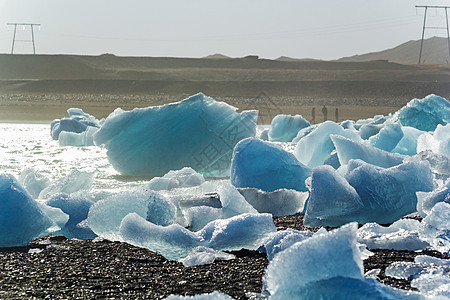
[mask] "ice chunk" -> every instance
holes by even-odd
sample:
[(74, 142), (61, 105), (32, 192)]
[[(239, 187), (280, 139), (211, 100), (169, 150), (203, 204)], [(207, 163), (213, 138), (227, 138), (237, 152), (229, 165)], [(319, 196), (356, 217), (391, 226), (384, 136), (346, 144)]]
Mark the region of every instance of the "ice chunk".
[(346, 175), (346, 179), (359, 195), (365, 208), (358, 220), (360, 223), (375, 222), (382, 224), (387, 224), (395, 221), (406, 215), (416, 211), (417, 203), (416, 191), (431, 191), (433, 188), (433, 180), (430, 168), (428, 162), (420, 162), (407, 162), (391, 168), (381, 170), (369, 164), (365, 164), (353, 170)]
[(428, 150), (429, 151), (424, 151), (417, 154), (411, 157), (406, 157), (404, 161), (429, 161), (431, 169), (436, 179), (440, 179), (445, 180), (450, 176), (450, 159), (445, 156), (440, 154), (436, 154)]
[(368, 223), (358, 229), (357, 234), (358, 242), (366, 244), (369, 249), (383, 249), (406, 250), (413, 251), (426, 249), (430, 245), (420, 237), (423, 227), (419, 221), (411, 219), (402, 219), (395, 222), (388, 227), (383, 227), (376, 223)]
[(303, 225), (311, 227), (327, 226), (336, 227), (358, 219), (356, 214), (361, 213), (364, 207), (359, 196), (353, 187), (337, 172), (330, 166), (324, 165), (313, 169), (311, 185), (311, 192), (310, 197), (307, 203), (306, 212)]
[(413, 127), (405, 126), (403, 128), (402, 126), (403, 137), (392, 151), (392, 152), (401, 154), (406, 155), (413, 155), (417, 154), (417, 143), (419, 136), (421, 136), (424, 132), (417, 129)]
[(199, 294), (194, 296), (188, 296), (172, 295), (166, 298), (163, 299), (168, 300), (181, 300), (185, 299), (186, 300), (190, 299), (195, 300), (229, 300), (234, 299), (228, 295), (222, 293), (217, 291), (212, 292), (214, 293), (203, 294)]
[(267, 141), (269, 140), (269, 129), (264, 129), (259, 136), (257, 136), (258, 138), (262, 140)]
[(273, 118), (270, 129), (268, 133), (269, 141), (282, 142), (291, 142), (295, 138), (297, 134), (300, 129), (305, 128), (311, 125), (309, 122), (300, 115), (290, 116), (292, 115), (279, 114)]
[(175, 171), (170, 171), (162, 177), (156, 177), (150, 180), (144, 187), (150, 189), (157, 191), (164, 190), (170, 190), (176, 188), (184, 188), (189, 187), (198, 186), (205, 182), (204, 176), (198, 173), (190, 167), (186, 167), (182, 169)]
[(123, 175), (144, 176), (161, 176), (172, 170), (177, 170), (188, 166), (200, 173), (207, 176), (228, 176), (232, 152), (234, 147), (240, 140), (251, 136), (255, 136), (256, 130), (257, 111), (245, 111), (240, 114), (236, 113), (236, 108), (222, 102), (218, 102), (211, 98), (199, 93), (180, 102), (156, 107), (138, 108), (131, 111), (116, 111), (107, 118), (99, 131), (94, 135), (96, 145), (105, 145), (109, 160), (115, 169)]
[(204, 240), (208, 241), (207, 247), (220, 250), (239, 250), (243, 248), (252, 250), (259, 248), (262, 244), (262, 240), (269, 234), (276, 231), (271, 214), (257, 214), (245, 213), (226, 219), (215, 220), (207, 224), (198, 234)]
[(432, 94), (422, 99), (414, 99), (407, 103), (408, 104), (394, 114), (393, 118), (400, 121), (403, 126), (411, 126), (423, 131), (434, 131), (439, 123), (443, 125), (450, 123), (450, 103), (446, 99)]
[(148, 190), (135, 190), (133, 191), (126, 191), (97, 202), (91, 206), (88, 216), (88, 224), (94, 233), (102, 237), (112, 240), (117, 240), (121, 239), (118, 235), (119, 227), (123, 218), (130, 213), (136, 213), (145, 219), (156, 224), (163, 225), (168, 225), (174, 223), (176, 218), (176, 206), (160, 194), (154, 191)]
[(383, 124), (376, 124), (378, 125), (370, 124), (363, 124), (359, 129), (359, 133), (362, 139), (366, 140), (373, 136), (377, 135), (383, 127)]
[(191, 250), (186, 257), (179, 260), (186, 267), (209, 264), (213, 263), (216, 260), (230, 260), (235, 258), (235, 255), (203, 246), (199, 246)]
[(51, 135), (54, 140), (58, 140), (61, 132), (67, 132), (80, 133), (85, 132), (88, 126), (93, 127), (100, 127), (100, 122), (96, 118), (88, 114), (83, 112), (80, 108), (70, 108), (68, 110), (69, 118), (64, 118), (60, 120), (58, 119), (52, 121), (51, 126)]
[(269, 234), (276, 231), (271, 215), (267, 214), (243, 214), (227, 219), (216, 220), (207, 224), (203, 229), (197, 232), (193, 232), (177, 224), (173, 224), (168, 226), (160, 226), (147, 221), (139, 215), (135, 213), (129, 213), (122, 221), (120, 228), (120, 234), (123, 240), (132, 244), (152, 250), (164, 255), (167, 259), (174, 260), (178, 260), (187, 256), (192, 249), (199, 246), (203, 246), (219, 250), (257, 249), (262, 243), (263, 239)]
[(93, 203), (93, 202), (87, 199), (79, 197), (70, 197), (69, 195), (62, 193), (56, 194), (53, 197), (46, 201), (46, 205), (60, 209), (70, 217), (68, 221), (63, 229), (62, 234), (69, 238), (88, 239), (92, 239), (97, 236), (88, 228), (78, 226), (78, 224), (87, 218), (89, 210)]
[(94, 142), (93, 138), (94, 134), (98, 131), (98, 127), (87, 126), (85, 130), (83, 132), (79, 133), (74, 132), (62, 131), (59, 135), (59, 145), (62, 146), (79, 146), (77, 147), (86, 146), (94, 146)]
[(130, 213), (123, 218), (119, 230), (121, 238), (125, 241), (136, 246), (143, 247), (159, 253), (169, 260), (178, 260), (181, 258), (186, 257), (191, 250), (192, 249), (198, 246), (206, 245), (206, 241), (204, 241), (197, 235), (193, 232), (177, 224), (173, 224), (168, 226), (160, 226), (147, 221), (140, 215), (136, 213)]
[(374, 147), (365, 143), (361, 142), (354, 141), (344, 137), (336, 135), (332, 135), (331, 138), (336, 148), (337, 153), (341, 165), (347, 164), (349, 160), (354, 159), (359, 159), (371, 164), (382, 167), (387, 168), (392, 167), (398, 165), (402, 163), (404, 158), (402, 155), (397, 154), (388, 152)]
[(384, 127), (375, 135), (369, 138), (370, 144), (375, 147), (389, 152), (393, 150), (397, 145), (404, 135), (402, 129), (401, 123), (393, 123), (388, 121), (384, 125)]
[(313, 236), (313, 232), (309, 231), (300, 231), (289, 228), (283, 231), (279, 231), (273, 234), (268, 238), (264, 242), (262, 247), (267, 255), (268, 259), (271, 260), (275, 257), (276, 254), (285, 250), (291, 246), (296, 243), (304, 240), (312, 236)]
[(280, 253), (270, 262), (263, 279), (268, 292), (276, 299), (290, 299), (277, 296), (277, 294), (286, 295), (290, 293), (295, 293), (304, 289), (309, 290), (307, 285), (320, 280), (325, 280), (339, 276), (357, 279), (363, 279), (363, 264), (360, 257), (360, 253), (356, 245), (356, 237), (357, 223), (352, 223), (325, 234), (316, 235), (303, 241), (296, 243)]
[(41, 210), (38, 205), (27, 192), (12, 175), (6, 174), (0, 174), (0, 246), (3, 247), (25, 245), (34, 238), (45, 232), (53, 223)]
[(306, 136), (299, 140), (294, 153), (298, 160), (302, 163), (310, 167), (315, 167), (323, 164), (324, 162), (330, 155), (335, 148), (330, 136), (334, 134), (340, 135), (359, 142), (361, 139), (359, 135), (354, 131), (344, 128), (338, 124), (331, 121), (326, 121), (318, 126), (316, 129)]
[(295, 156), (276, 145), (258, 139), (250, 138), (238, 143), (233, 153), (231, 172), (231, 181), (234, 186), (242, 188), (251, 187), (260, 189), (264, 191), (272, 191), (283, 188), (301, 191), (306, 191), (305, 179), (310, 176), (311, 169), (298, 162)]
[(417, 144), (417, 151), (418, 153), (423, 151), (430, 150), (434, 153), (439, 154), (445, 155), (446, 157), (450, 158), (450, 124), (443, 126), (439, 124), (436, 129), (433, 133), (425, 133), (421, 135), (418, 139)]
[(48, 178), (31, 168), (26, 168), (20, 175), (18, 179), (19, 181), (22, 185), (30, 194), (33, 198), (38, 198), (40, 192), (45, 188), (50, 185), (50, 181)]
[(428, 215), (436, 203), (441, 202), (446, 202), (450, 204), (450, 178), (445, 184), (445, 185), (431, 192), (425, 193), (427, 192), (417, 192), (418, 203), (417, 206), (417, 210), (420, 216), (424, 218)]
[(438, 202), (432, 209), (430, 213), (422, 221), (425, 226), (424, 235), (427, 240), (433, 247), (439, 251), (446, 253), (450, 253), (450, 204), (443, 202)]
[(270, 192), (266, 192), (255, 188), (238, 188), (239, 192), (244, 196), (245, 200), (253, 206), (259, 213), (270, 213), (274, 216), (286, 216), (295, 214), (304, 210), (305, 203), (309, 196), (309, 192), (300, 192), (293, 190), (285, 189), (281, 189)]
[(47, 199), (55, 194), (59, 193), (63, 193), (70, 194), (82, 190), (88, 190), (91, 188), (94, 178), (94, 172), (86, 172), (73, 169), (68, 175), (64, 177), (59, 179), (52, 183), (40, 192), (39, 197), (41, 199)]

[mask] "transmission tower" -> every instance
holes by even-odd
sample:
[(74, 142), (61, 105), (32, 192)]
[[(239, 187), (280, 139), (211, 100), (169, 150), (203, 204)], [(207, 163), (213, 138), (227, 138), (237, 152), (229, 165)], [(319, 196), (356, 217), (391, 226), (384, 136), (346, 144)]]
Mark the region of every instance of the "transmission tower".
[[(15, 41), (16, 42), (32, 42), (33, 50), (33, 54), (36, 54), (35, 47), (34, 30), (34, 26), (39, 26), (40, 29), (40, 24), (26, 23), (7, 23), (7, 25), (14, 26), (14, 31), (12, 43), (11, 54), (15, 53), (14, 52)], [(17, 26), (23, 26), (24, 28), (29, 26), (31, 30), (31, 39), (29, 40), (16, 40), (16, 36)]]

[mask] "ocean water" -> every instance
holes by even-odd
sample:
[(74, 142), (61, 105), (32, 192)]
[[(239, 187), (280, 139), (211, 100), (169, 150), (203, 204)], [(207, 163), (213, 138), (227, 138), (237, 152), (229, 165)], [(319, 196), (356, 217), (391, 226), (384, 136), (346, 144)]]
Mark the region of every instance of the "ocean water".
[[(110, 164), (107, 157), (106, 149), (99, 147), (82, 147), (60, 146), (58, 141), (53, 140), (50, 135), (50, 124), (22, 124), (0, 123), (0, 172), (12, 174), (17, 178), (25, 168), (32, 168), (46, 177), (52, 182), (67, 175), (73, 169), (77, 169), (80, 171), (95, 172), (95, 177), (92, 190), (105, 190), (114, 192), (131, 189), (140, 186), (151, 179), (151, 177), (134, 177), (124, 176), (117, 172)], [(287, 150), (293, 151), (293, 146), (289, 143), (277, 143)], [(257, 130), (257, 135), (268, 126), (260, 125)], [(213, 187), (215, 182), (220, 183), (218, 179), (206, 179), (212, 182)], [(177, 192), (189, 192), (181, 190)]]

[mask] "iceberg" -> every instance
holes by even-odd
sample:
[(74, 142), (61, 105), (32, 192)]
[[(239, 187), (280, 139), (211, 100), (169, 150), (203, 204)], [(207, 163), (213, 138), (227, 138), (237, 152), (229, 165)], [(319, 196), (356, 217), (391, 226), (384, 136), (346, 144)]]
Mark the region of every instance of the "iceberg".
[(382, 226), (376, 223), (367, 223), (357, 230), (357, 236), (358, 242), (366, 245), (370, 249), (384, 249), (405, 250), (414, 251), (426, 249), (430, 245), (420, 237), (423, 230), (423, 226), (419, 221), (412, 219), (402, 219), (395, 222), (388, 227)]
[(265, 252), (270, 262), (278, 253), (279, 253), (285, 250), (294, 244), (302, 241), (308, 238), (313, 236), (313, 232), (309, 231), (300, 231), (289, 228), (288, 229), (276, 232), (266, 239), (260, 249), (260, 252)]
[(72, 169), (69, 174), (64, 177), (59, 179), (52, 183), (41, 191), (39, 195), (39, 199), (47, 199), (54, 195), (58, 193), (64, 193), (69, 194), (83, 190), (88, 190), (91, 188), (94, 178), (94, 172), (88, 172), (80, 171), (76, 169)]
[(432, 94), (422, 99), (414, 99), (407, 103), (407, 105), (402, 108), (393, 115), (393, 119), (394, 121), (398, 120), (403, 126), (410, 126), (423, 131), (434, 131), (439, 124), (444, 125), (450, 123), (450, 103), (444, 98)]
[(274, 191), (278, 189), (293, 189), (299, 191), (306, 191), (305, 180), (311, 175), (311, 169), (305, 166), (298, 161), (295, 156), (276, 145), (254, 138), (248, 138), (238, 143), (234, 149), (231, 168), (231, 182), (235, 187), (242, 188), (257, 188), (266, 191)]
[(131, 213), (136, 213), (146, 220), (156, 224), (166, 226), (175, 223), (176, 219), (176, 209), (175, 205), (160, 194), (151, 190), (137, 190), (133, 191), (127, 191), (111, 196), (92, 205), (89, 211), (87, 222), (92, 231), (99, 236), (111, 240), (121, 240), (119, 233), (119, 228), (123, 218)]
[(221, 177), (229, 175), (229, 170), (232, 152), (235, 145), (242, 139), (255, 136), (258, 111), (244, 111), (236, 114), (237, 109), (223, 102), (219, 102), (200, 93), (179, 102), (156, 107), (136, 108), (131, 111), (117, 110), (108, 116), (101, 128), (94, 136), (95, 145), (104, 145), (107, 150), (108, 159), (114, 168), (123, 175), (142, 176), (161, 176), (172, 170), (178, 170), (188, 166), (206, 176)]
[(391, 152), (398, 153), (398, 154), (407, 155), (411, 156), (417, 154), (417, 143), (419, 138), (424, 132), (417, 129), (413, 127), (405, 126), (402, 127), (403, 136), (396, 146)]
[(245, 200), (255, 208), (259, 213), (271, 213), (274, 217), (292, 215), (301, 212), (304, 210), (305, 203), (309, 196), (309, 192), (299, 192), (295, 190), (285, 189), (280, 189), (270, 192), (266, 192), (256, 188), (238, 188), (239, 192), (244, 196)]
[(333, 227), (337, 227), (352, 221), (358, 220), (358, 215), (365, 208), (359, 196), (353, 187), (336, 171), (330, 166), (325, 165), (313, 169), (311, 180), (311, 192), (310, 197), (307, 203), (306, 211), (304, 219), (304, 225), (310, 227), (328, 226)]
[(394, 149), (403, 137), (404, 135), (401, 124), (399, 123), (394, 123), (387, 121), (384, 125), (382, 129), (375, 135), (370, 137), (369, 141), (371, 145), (382, 150), (390, 152)]
[(428, 192), (433, 190), (433, 177), (428, 162), (424, 161), (418, 161), (416, 162), (406, 162), (397, 166), (385, 169), (381, 169), (369, 164), (364, 164), (347, 173), (345, 177), (349, 183), (357, 192), (365, 208), (362, 213), (358, 217), (357, 221), (363, 224), (369, 222), (374, 222), (382, 224), (388, 224), (394, 222), (404, 216), (416, 211), (417, 203), (416, 191), (423, 191)]
[(276, 228), (270, 214), (252, 214), (248, 213), (239, 215), (231, 218), (212, 221), (205, 226), (201, 231), (193, 232), (177, 224), (173, 224), (168, 226), (160, 226), (147, 221), (137, 213), (130, 213), (121, 221), (119, 232), (123, 240), (129, 243), (137, 246), (146, 248), (159, 253), (170, 260), (178, 260), (187, 256), (191, 250), (199, 246), (203, 246), (217, 250), (224, 250), (257, 249), (268, 234), (275, 232)]
[(338, 124), (331, 121), (323, 122), (310, 133), (299, 140), (295, 149), (294, 154), (300, 162), (312, 168), (322, 165), (336, 147), (331, 140), (331, 135), (336, 134), (340, 136), (344, 136), (352, 140), (359, 141), (361, 140), (360, 136), (353, 130), (345, 129)]
[(0, 247), (20, 246), (24, 245), (45, 232), (53, 223), (42, 211), (37, 203), (12, 175), (6, 174), (0, 174)]
[(68, 110), (69, 118), (57, 119), (52, 121), (51, 126), (51, 135), (54, 140), (58, 140), (61, 133), (62, 132), (82, 133), (86, 131), (88, 127), (100, 127), (101, 123), (94, 117), (84, 112), (78, 108), (70, 108)]
[(62, 131), (59, 135), (59, 145), (62, 146), (75, 146), (79, 147), (86, 146), (94, 146), (94, 140), (93, 135), (97, 132), (99, 128), (91, 126), (87, 126), (85, 130), (83, 132), (79, 133), (66, 131)]
[(361, 142), (356, 141), (337, 135), (332, 135), (331, 139), (336, 149), (337, 154), (341, 165), (345, 165), (352, 159), (359, 159), (373, 165), (379, 166), (385, 168), (393, 167), (402, 163), (404, 159), (404, 156), (395, 153), (391, 153), (374, 147), (368, 144)]
[(62, 229), (62, 234), (68, 238), (88, 239), (92, 239), (97, 236), (88, 228), (86, 228), (79, 224), (87, 218), (90, 208), (93, 204), (93, 202), (87, 199), (79, 197), (72, 197), (64, 193), (60, 193), (53, 196), (53, 197), (46, 201), (46, 205), (57, 208), (61, 209), (65, 214), (69, 215), (69, 220)]
[(305, 119), (300, 115), (290, 116), (292, 115), (279, 114), (273, 118), (268, 134), (269, 141), (278, 142), (291, 142), (296, 136), (299, 130), (310, 126), (311, 124)]
[(178, 188), (186, 188), (191, 187), (198, 186), (205, 182), (204, 176), (198, 173), (190, 167), (186, 167), (182, 169), (175, 171), (170, 171), (162, 177), (157, 177), (153, 178), (147, 183), (142, 187), (156, 191), (166, 190), (170, 190)]
[(19, 177), (18, 180), (22, 185), (30, 194), (33, 198), (38, 198), (40, 192), (48, 186), (50, 185), (50, 181), (48, 178), (31, 168), (28, 168), (23, 171), (22, 172)]

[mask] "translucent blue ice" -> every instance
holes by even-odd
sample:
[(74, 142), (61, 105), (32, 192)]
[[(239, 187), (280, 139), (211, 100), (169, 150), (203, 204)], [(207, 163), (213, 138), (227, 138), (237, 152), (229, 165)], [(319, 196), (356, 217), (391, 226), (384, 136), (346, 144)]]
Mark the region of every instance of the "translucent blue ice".
[(199, 246), (203, 246), (219, 250), (239, 250), (243, 248), (252, 250), (260, 247), (263, 241), (270, 233), (276, 232), (276, 228), (270, 214), (243, 214), (227, 219), (216, 220), (209, 223), (200, 231), (193, 232), (177, 224), (173, 224), (168, 226), (160, 226), (147, 221), (136, 213), (130, 213), (123, 220), (120, 226), (120, 235), (123, 240), (137, 246), (143, 247), (159, 253), (171, 260), (178, 260), (187, 256), (192, 249)]
[(448, 100), (439, 96), (433, 95), (429, 95), (422, 99), (414, 99), (407, 103), (408, 104), (394, 114), (393, 118), (400, 121), (403, 126), (410, 126), (423, 131), (434, 131), (438, 124), (445, 125), (450, 122), (450, 104)]
[(406, 215), (416, 211), (417, 202), (416, 191), (431, 191), (433, 188), (433, 177), (428, 162), (418, 161), (416, 162), (406, 162), (397, 166), (385, 169), (381, 169), (369, 164), (365, 164), (360, 166), (346, 174), (346, 178), (349, 183), (356, 191), (360, 197), (365, 208), (357, 221), (361, 223), (374, 222), (382, 224), (387, 224), (395, 221)]
[(3, 247), (24, 245), (46, 231), (53, 223), (41, 210), (36, 202), (11, 174), (0, 174), (0, 246)]
[(313, 236), (313, 232), (309, 231), (300, 231), (289, 228), (285, 230), (278, 231), (265, 240), (263, 246), (259, 249), (262, 250), (266, 253), (269, 260), (272, 260), (276, 254), (285, 250), (291, 246), (296, 243), (304, 240), (312, 236)]
[(248, 137), (255, 136), (258, 111), (245, 111), (241, 113), (236, 113), (237, 108), (231, 106), (223, 102), (219, 102), (200, 93), (179, 102), (156, 107), (138, 108), (131, 111), (116, 110), (106, 120), (94, 137), (96, 145), (105, 145), (109, 161), (117, 171), (124, 175), (143, 176), (161, 176), (172, 170), (178, 170), (184, 167), (189, 167), (206, 176), (224, 176), (229, 175), (229, 168), (233, 149), (237, 142)]
[(401, 154), (406, 155), (415, 155), (417, 152), (417, 143), (419, 136), (423, 134), (424, 132), (417, 129), (413, 127), (405, 126), (402, 127), (403, 137), (392, 151), (392, 152)]
[(151, 190), (135, 190), (133, 191), (126, 191), (97, 202), (90, 208), (87, 221), (90, 228), (99, 236), (112, 240), (121, 240), (118, 231), (123, 218), (130, 213), (136, 213), (145, 219), (151, 222), (162, 225), (168, 225), (174, 223), (176, 218), (176, 206), (160, 194)]
[(248, 138), (238, 143), (234, 149), (231, 170), (231, 181), (234, 186), (242, 188), (251, 187), (260, 189), (264, 191), (272, 191), (283, 188), (292, 189), (299, 191), (306, 191), (305, 179), (310, 176), (311, 169), (305, 166), (298, 161), (295, 156), (276, 145), (254, 138)]
[(95, 127), (100, 127), (100, 122), (94, 117), (88, 114), (83, 112), (80, 108), (70, 108), (68, 110), (69, 118), (64, 118), (60, 120), (58, 119), (52, 121), (51, 126), (51, 135), (54, 140), (58, 140), (61, 132), (66, 131), (66, 132), (81, 133), (85, 131), (88, 126)]
[(377, 135), (383, 127), (383, 124), (376, 124), (378, 125), (370, 124), (363, 124), (359, 129), (359, 133), (362, 139), (366, 140), (373, 136)]
[(304, 209), (305, 203), (309, 196), (309, 192), (300, 192), (293, 190), (285, 189), (281, 189), (270, 192), (266, 192), (255, 188), (238, 188), (239, 192), (244, 196), (245, 200), (253, 206), (259, 213), (270, 213), (274, 216), (283, 216), (292, 215), (303, 211)]
[(359, 220), (358, 215), (362, 213), (364, 206), (359, 196), (353, 187), (347, 182), (345, 178), (336, 171), (330, 166), (325, 165), (313, 169), (311, 183), (311, 192), (310, 197), (307, 203), (306, 212), (304, 219), (304, 225), (310, 227), (328, 226), (337, 227), (352, 221)]
[(391, 152), (397, 145), (404, 135), (403, 133), (401, 124), (399, 123), (386, 122), (381, 130), (375, 135), (370, 137), (369, 140), (370, 144), (375, 147), (383, 150)]
[(86, 146), (94, 146), (94, 141), (93, 137), (96, 132), (98, 131), (98, 127), (87, 126), (85, 130), (83, 132), (79, 133), (66, 131), (62, 131), (59, 135), (59, 145), (62, 146), (79, 146), (77, 147)]
[(425, 226), (424, 233), (424, 238), (437, 250), (449, 254), (450, 252), (450, 204), (443, 202), (438, 202), (432, 209), (430, 213), (424, 218), (422, 222)]
[(91, 188), (94, 178), (94, 173), (90, 172), (86, 172), (72, 169), (69, 174), (64, 177), (58, 179), (53, 182), (39, 193), (39, 199), (47, 199), (54, 195), (58, 193), (63, 193), (70, 194), (79, 191), (84, 190), (88, 190)]
[(40, 173), (31, 168), (26, 168), (28, 169), (23, 170), (18, 179), (19, 181), (22, 185), (30, 194), (33, 198), (38, 198), (39, 195), (41, 191), (45, 188), (50, 185), (50, 180), (46, 177)]
[(383, 249), (406, 250), (413, 251), (426, 249), (430, 244), (420, 237), (423, 230), (423, 226), (419, 221), (412, 219), (402, 219), (395, 222), (388, 227), (382, 226), (376, 223), (368, 223), (358, 229), (357, 234), (358, 242), (365, 244), (370, 249)]
[(283, 297), (278, 297), (277, 294), (285, 295), (294, 294), (304, 289), (308, 289), (308, 284), (318, 281), (330, 279), (338, 276), (359, 279), (363, 279), (363, 265), (359, 251), (356, 245), (356, 235), (357, 223), (352, 223), (325, 234), (315, 235), (300, 242), (296, 243), (285, 250), (277, 254), (274, 259), (270, 262), (263, 279), (266, 287), (271, 296), (275, 299), (283, 299)]
[(142, 187), (149, 189), (157, 191), (164, 190), (171, 190), (177, 188), (184, 188), (198, 186), (205, 182), (204, 176), (198, 173), (190, 167), (186, 167), (182, 169), (174, 171), (170, 171), (162, 177), (157, 177), (153, 178), (147, 183)]
[(424, 218), (429, 214), (431, 210), (435, 205), (436, 203), (441, 202), (446, 202), (450, 204), (450, 178), (444, 185), (436, 189), (431, 192), (417, 192), (418, 203), (417, 204), (417, 210), (420, 216)]
[(81, 222), (87, 218), (89, 210), (93, 203), (93, 202), (87, 199), (80, 197), (70, 197), (68, 194), (61, 193), (53, 196), (53, 197), (46, 201), (46, 205), (53, 207), (60, 208), (65, 214), (69, 215), (69, 219), (65, 226), (63, 229), (62, 234), (69, 238), (88, 239), (92, 239), (97, 236), (88, 228), (78, 226), (80, 222)]
[(187, 256), (179, 260), (186, 267), (209, 264), (213, 263), (216, 260), (230, 260), (235, 258), (235, 255), (218, 250), (214, 250), (214, 249), (202, 246), (198, 246), (190, 251)]
[(290, 142), (296, 137), (299, 130), (303, 128), (309, 127), (311, 124), (305, 119), (300, 115), (290, 116), (292, 115), (279, 114), (273, 118), (270, 129), (268, 133), (269, 141), (280, 142)]
[(310, 133), (299, 140), (295, 149), (294, 154), (300, 162), (310, 167), (315, 167), (323, 164), (335, 148), (330, 136), (336, 134), (357, 141), (361, 140), (360, 136), (353, 130), (345, 129), (338, 124), (331, 121), (323, 122)]
[(422, 134), (418, 139), (417, 144), (417, 152), (421, 152), (427, 150), (431, 150), (433, 153), (445, 155), (445, 156), (450, 158), (450, 124), (443, 126), (439, 124), (434, 132)]
[(337, 154), (341, 165), (345, 165), (352, 159), (359, 159), (371, 164), (385, 168), (393, 167), (402, 163), (404, 158), (402, 155), (397, 154), (388, 152), (374, 147), (366, 143), (362, 142), (355, 141), (338, 135), (332, 135), (331, 138), (336, 149)]

